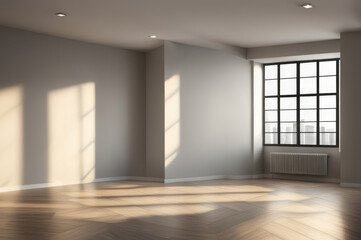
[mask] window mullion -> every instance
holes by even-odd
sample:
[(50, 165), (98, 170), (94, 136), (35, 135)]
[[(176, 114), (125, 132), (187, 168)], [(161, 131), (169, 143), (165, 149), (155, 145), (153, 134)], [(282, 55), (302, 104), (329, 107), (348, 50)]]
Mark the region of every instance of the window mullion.
[[(264, 64), (263, 67), (263, 73), (262, 71), (263, 79), (262, 83), (263, 85), (263, 114), (262, 113), (263, 121), (263, 143), (265, 146), (266, 142), (266, 133), (265, 135), (266, 129), (266, 122), (265, 124), (266, 120), (265, 103), (265, 99), (266, 99), (265, 95), (266, 91), (265, 76), (265, 73), (266, 69)], [(254, 85), (253, 86), (254, 88)]]
[(301, 145), (300, 138), (300, 63), (297, 63), (297, 76), (296, 74), (297, 80), (297, 99), (296, 97), (297, 105), (297, 145)]
[(280, 64), (277, 65), (278, 71), (277, 70), (278, 74), (278, 79), (277, 77), (278, 85), (278, 128), (277, 126), (278, 132), (278, 143), (277, 143), (278, 145), (281, 144), (281, 134), (280, 117), (280, 89), (281, 91), (280, 85), (281, 81), (280, 83)]
[(337, 60), (336, 63), (336, 146), (339, 146), (339, 136), (340, 134), (339, 129), (340, 125), (339, 116), (340, 111), (339, 106), (340, 102), (339, 101), (339, 90), (340, 72), (339, 68), (340, 66), (340, 60)]
[(317, 75), (316, 79), (317, 83), (317, 94), (316, 99), (317, 103), (316, 103), (317, 111), (316, 122), (317, 120), (316, 127), (316, 145), (319, 146), (320, 144), (320, 130), (319, 132), (320, 124), (320, 116), (319, 101), (320, 97), (319, 92), (319, 61), (317, 61), (317, 68), (316, 66)]

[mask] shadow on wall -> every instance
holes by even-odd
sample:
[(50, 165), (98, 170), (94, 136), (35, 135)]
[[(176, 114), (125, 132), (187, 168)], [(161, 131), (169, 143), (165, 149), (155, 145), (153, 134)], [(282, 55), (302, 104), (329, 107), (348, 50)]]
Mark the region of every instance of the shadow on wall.
[(92, 182), (95, 178), (95, 83), (85, 83), (61, 89), (53, 90), (48, 93), (48, 123), (49, 127), (48, 132), (48, 182), (58, 184), (64, 184), (84, 182)]
[[(45, 122), (35, 122), (33, 125), (34, 118), (27, 119), (28, 115), (26, 113), (23, 90), (22, 85), (16, 85), (0, 89), (0, 188), (11, 189), (25, 184), (29, 184), (27, 180), (29, 174), (38, 174), (47, 176), (47, 182), (51, 184), (65, 184), (85, 182), (92, 182), (95, 178), (95, 83), (89, 82), (60, 89), (52, 90), (47, 93), (47, 124), (42, 126), (37, 126)], [(41, 132), (47, 132), (47, 143), (40, 142), (41, 148), (47, 149), (48, 156), (44, 158), (43, 166), (45, 166), (45, 172), (41, 169), (35, 173), (27, 173), (25, 168), (31, 167), (33, 159), (25, 159), (25, 155), (24, 151), (35, 146), (31, 141), (42, 141)], [(25, 129), (25, 127), (30, 128), (36, 126), (36, 129)], [(25, 139), (25, 134), (29, 135), (29, 139)], [(27, 122), (33, 123), (29, 125), (24, 125)], [(37, 148), (31, 151), (37, 151)]]
[(179, 153), (181, 136), (180, 133), (180, 108), (181, 110), (180, 101), (180, 74), (176, 74), (171, 77), (165, 81), (165, 142), (165, 168), (167, 168), (177, 157)]
[(22, 86), (17, 85), (9, 87), (0, 90), (0, 187), (22, 185), (23, 153), (23, 91)]

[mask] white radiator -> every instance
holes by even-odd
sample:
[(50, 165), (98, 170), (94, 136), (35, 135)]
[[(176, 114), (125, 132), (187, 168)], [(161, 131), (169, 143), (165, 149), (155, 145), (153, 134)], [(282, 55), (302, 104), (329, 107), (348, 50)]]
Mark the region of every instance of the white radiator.
[(308, 175), (314, 175), (327, 176), (327, 154), (315, 153), (292, 153), (270, 152), (270, 172), (273, 173), (299, 174)]

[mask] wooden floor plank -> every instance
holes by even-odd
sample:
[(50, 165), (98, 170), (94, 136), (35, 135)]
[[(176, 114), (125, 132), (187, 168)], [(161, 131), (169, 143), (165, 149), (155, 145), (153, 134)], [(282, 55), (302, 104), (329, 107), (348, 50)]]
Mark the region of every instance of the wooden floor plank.
[(267, 231), (278, 237), (282, 239), (304, 240), (308, 240), (313, 238), (309, 238), (302, 234), (295, 231), (276, 222), (272, 222), (262, 227), (262, 229)]
[(337, 184), (289, 181), (285, 180), (214, 180), (208, 181), (166, 184), (147, 182), (123, 181), (95, 183), (49, 188), (0, 193), (0, 240), (64, 240), (72, 239), (76, 240), (155, 239), (172, 239), (176, 240), (195, 239), (245, 240), (314, 239), (339, 239), (346, 240), (361, 239), (361, 189), (340, 188)]
[(281, 225), (306, 236), (312, 239), (322, 239), (335, 240), (339, 238), (337, 238), (318, 230), (317, 229), (296, 221), (292, 219), (286, 218), (280, 218), (275, 221), (275, 222)]

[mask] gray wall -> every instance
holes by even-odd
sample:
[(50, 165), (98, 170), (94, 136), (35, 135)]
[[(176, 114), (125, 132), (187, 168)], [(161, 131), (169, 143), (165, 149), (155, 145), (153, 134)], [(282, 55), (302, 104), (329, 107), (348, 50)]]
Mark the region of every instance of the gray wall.
[(360, 151), (361, 143), (360, 139), (361, 133), (361, 128), (360, 124), (361, 120), (361, 113), (359, 105), (361, 99), (360, 95), (361, 83), (361, 67), (360, 63), (361, 55), (361, 32), (341, 33), (341, 55), (342, 59), (341, 64), (341, 76), (342, 78), (340, 90), (341, 88), (341, 158), (342, 162), (341, 167), (341, 183), (352, 183), (361, 184), (361, 174), (360, 172), (361, 168)]
[[(269, 155), (270, 151), (324, 152), (329, 154), (329, 178), (340, 179), (340, 155), (337, 148), (306, 148), (262, 147), (262, 138), (262, 81), (260, 64), (247, 61), (242, 54), (180, 44), (166, 41), (164, 46), (146, 54), (138, 52), (75, 41), (8, 28), (0, 26), (0, 187), (42, 183), (64, 184), (91, 181), (95, 179), (122, 176), (145, 176), (169, 179), (221, 175), (245, 175), (269, 173)], [(352, 106), (358, 101), (357, 78), (360, 74), (359, 66), (361, 33), (347, 33), (342, 35), (342, 83), (341, 87), (342, 109), (341, 143), (342, 149), (342, 181), (348, 183), (361, 183), (358, 170), (361, 166), (357, 156), (360, 117)], [(293, 46), (283, 48), (254, 49), (250, 53), (254, 57), (280, 57)], [(308, 54), (337, 51), (338, 41), (330, 41), (316, 51), (314, 45), (302, 45)]]
[(151, 177), (164, 178), (164, 47), (162, 46), (146, 54), (146, 176)]
[(249, 175), (253, 173), (252, 128), (252, 72), (251, 63), (243, 58), (220, 51), (169, 42), (165, 42), (165, 175), (165, 179), (222, 175)]
[(64, 39), (4, 27), (0, 27), (0, 125), (2, 131), (0, 139), (0, 187), (5, 187), (24, 184), (51, 183), (63, 184), (124, 175), (145, 175), (145, 55), (142, 53)]

